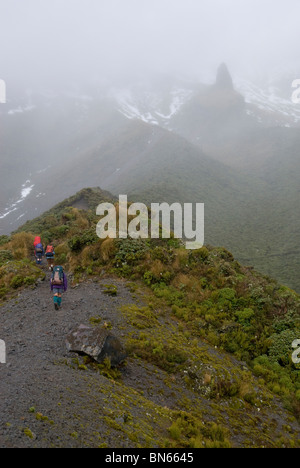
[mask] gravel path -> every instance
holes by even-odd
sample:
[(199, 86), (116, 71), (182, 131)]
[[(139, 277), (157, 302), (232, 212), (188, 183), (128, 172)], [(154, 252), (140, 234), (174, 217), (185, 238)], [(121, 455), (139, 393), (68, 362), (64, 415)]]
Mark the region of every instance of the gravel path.
[[(117, 326), (113, 331), (116, 335), (120, 314), (116, 313), (121, 305), (135, 302), (124, 282), (112, 280), (118, 287), (118, 295), (114, 298), (103, 293), (103, 283), (112, 284), (111, 280), (103, 280), (102, 284), (93, 282), (82, 284), (74, 288), (70, 288), (63, 298), (63, 308), (56, 312), (53, 305), (49, 282), (49, 272), (45, 281), (40, 283), (34, 290), (28, 289), (21, 292), (18, 297), (4, 304), (0, 309), (0, 338), (5, 341), (7, 349), (7, 364), (0, 364), (0, 447), (32, 447), (32, 440), (36, 440), (36, 446), (49, 447), (51, 443), (65, 447), (80, 446), (81, 442), (76, 441), (74, 425), (74, 404), (69, 403), (76, 401), (75, 412), (82, 408), (84, 402), (86, 409), (86, 418), (92, 417), (92, 402), (86, 402), (87, 383), (82, 373), (76, 371), (69, 366), (60, 364), (65, 360), (70, 359), (70, 354), (66, 352), (65, 339), (70, 331), (82, 323), (89, 325), (90, 317), (101, 317), (103, 321), (112, 322)], [(31, 408), (48, 418), (58, 424), (60, 433), (51, 438), (46, 429), (46, 420), (41, 435), (40, 426), (30, 412)], [(98, 375), (96, 383), (101, 383), (102, 376)], [(27, 437), (24, 437), (24, 431), (29, 428), (32, 434), (27, 431)], [(68, 413), (72, 405), (72, 416)], [(72, 419), (72, 425), (67, 426)], [(106, 378), (105, 385), (109, 384)], [(118, 337), (122, 340), (120, 332)]]

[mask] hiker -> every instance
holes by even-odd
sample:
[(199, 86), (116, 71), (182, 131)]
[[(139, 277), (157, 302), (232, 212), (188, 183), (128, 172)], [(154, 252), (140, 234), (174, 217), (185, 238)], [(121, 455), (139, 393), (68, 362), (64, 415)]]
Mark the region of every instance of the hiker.
[(42, 263), (42, 259), (45, 254), (45, 252), (43, 246), (41, 242), (40, 242), (35, 245), (35, 256), (37, 265), (41, 265)]
[(49, 268), (50, 271), (53, 271), (54, 263), (54, 259), (55, 253), (54, 248), (52, 244), (50, 244), (46, 247), (46, 251), (45, 253), (47, 261)]
[(62, 293), (67, 291), (67, 277), (62, 266), (55, 266), (53, 269), (51, 280), (50, 279), (51, 290), (54, 294), (54, 299), (53, 297), (55, 310), (59, 310), (61, 308), (62, 302)]

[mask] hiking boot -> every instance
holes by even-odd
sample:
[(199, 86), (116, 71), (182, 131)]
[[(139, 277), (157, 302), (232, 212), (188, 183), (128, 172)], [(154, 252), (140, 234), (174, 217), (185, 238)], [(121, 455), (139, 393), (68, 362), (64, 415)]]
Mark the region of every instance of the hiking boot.
[(54, 305), (56, 311), (60, 310), (59, 309), (59, 306), (56, 302)]

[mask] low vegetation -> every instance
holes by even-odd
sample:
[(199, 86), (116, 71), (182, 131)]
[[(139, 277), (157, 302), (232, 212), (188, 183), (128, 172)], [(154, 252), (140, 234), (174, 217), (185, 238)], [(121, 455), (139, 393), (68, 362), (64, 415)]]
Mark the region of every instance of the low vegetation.
[[(181, 375), (185, 386), (201, 396), (214, 401), (233, 399), (251, 408), (267, 408), (272, 400), (278, 397), (291, 414), (291, 420), (300, 419), (300, 365), (292, 363), (292, 342), (300, 337), (300, 297), (293, 291), (280, 285), (274, 280), (258, 273), (251, 268), (240, 265), (226, 249), (206, 246), (196, 251), (188, 251), (176, 240), (99, 240), (95, 234), (97, 220), (94, 207), (101, 202), (97, 190), (86, 190), (55, 208), (38, 219), (26, 224), (20, 231), (0, 243), (0, 292), (2, 300), (19, 288), (32, 284), (43, 275), (31, 261), (33, 236), (40, 233), (45, 243), (51, 240), (55, 244), (56, 260), (73, 274), (75, 283), (91, 277), (97, 278), (106, 273), (126, 279), (143, 293), (144, 306), (130, 305), (122, 308), (121, 312), (128, 323), (127, 350), (130, 357), (147, 362), (171, 376)], [(195, 417), (191, 408), (186, 412), (172, 413), (167, 445), (190, 447), (231, 447), (230, 437), (226, 429), (217, 424), (204, 425)], [(80, 210), (72, 205), (83, 197), (90, 209)], [(104, 293), (114, 296), (118, 294), (117, 287), (104, 285)], [(234, 360), (244, 363), (245, 369), (237, 371), (233, 364)], [(214, 357), (205, 348), (205, 344), (216, 351)], [(102, 369), (102, 373), (110, 374), (112, 370)]]

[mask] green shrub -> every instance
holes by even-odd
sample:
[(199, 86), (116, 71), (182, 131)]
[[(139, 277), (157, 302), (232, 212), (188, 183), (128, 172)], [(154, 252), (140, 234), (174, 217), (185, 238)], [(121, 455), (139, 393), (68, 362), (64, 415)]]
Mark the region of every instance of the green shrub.
[(139, 339), (130, 339), (127, 344), (127, 350), (129, 354), (137, 356), (145, 360), (170, 373), (175, 371), (175, 369), (183, 364), (188, 360), (188, 354), (179, 349), (175, 345), (169, 344), (165, 344), (143, 334), (140, 334)]
[(76, 235), (78, 236), (74, 236), (68, 241), (68, 245), (71, 251), (74, 252), (79, 252), (83, 247), (84, 246), (83, 241), (81, 237), (81, 236)]
[(151, 254), (151, 258), (154, 260), (160, 260), (163, 264), (167, 265), (172, 263), (174, 259), (174, 250), (172, 249), (168, 249), (159, 245), (152, 250)]
[(118, 293), (117, 286), (116, 286), (112, 284), (110, 285), (104, 285), (103, 293), (110, 296), (114, 297), (117, 296)]
[(63, 225), (59, 226), (54, 229), (53, 230), (52, 236), (55, 237), (62, 238), (69, 232), (70, 228), (68, 225)]
[(251, 320), (255, 315), (254, 311), (251, 309), (244, 309), (244, 310), (236, 312), (235, 315), (237, 319), (238, 323), (239, 323), (244, 326), (249, 326), (251, 322)]
[(23, 281), (24, 285), (29, 286), (35, 284), (36, 280), (36, 278), (31, 276), (27, 276), (29, 277), (25, 277)]
[(236, 306), (236, 291), (233, 289), (229, 288), (226, 288), (217, 290), (212, 293), (211, 297), (218, 306), (219, 309), (223, 308), (227, 308), (230, 310), (234, 307)]
[(0, 250), (0, 265), (2, 265), (7, 262), (13, 260), (13, 254), (11, 250)]
[(12, 280), (10, 284), (10, 285), (13, 289), (17, 289), (21, 287), (24, 283), (24, 278), (22, 276), (18, 275), (16, 275)]
[(117, 250), (113, 264), (118, 267), (126, 265), (135, 265), (144, 259), (146, 254), (149, 250), (147, 243), (143, 240), (124, 239), (126, 240), (119, 240), (115, 242)]
[(243, 397), (244, 401), (245, 401), (251, 405), (254, 406), (256, 405), (258, 401), (257, 394), (254, 392), (247, 392)]
[(269, 350), (269, 354), (272, 361), (277, 362), (283, 366), (287, 365), (291, 362), (292, 348), (292, 344), (294, 340), (299, 339), (299, 330), (286, 330), (281, 333), (271, 336), (272, 344)]
[(179, 446), (195, 448), (230, 448), (231, 444), (228, 438), (228, 430), (216, 423), (209, 423), (205, 424), (200, 420), (196, 419), (193, 415), (183, 412), (173, 414), (176, 418), (169, 429), (170, 436), (175, 442), (177, 447)]
[(63, 254), (57, 256), (55, 261), (57, 261), (55, 262), (61, 265), (64, 265), (67, 261), (67, 255), (65, 253), (61, 253)]
[(227, 249), (220, 247), (222, 248), (215, 248), (213, 252), (213, 255), (229, 262), (233, 262), (234, 261), (234, 257), (231, 252), (230, 253)]
[(10, 240), (9, 236), (3, 235), (1, 236), (0, 237), (0, 246), (7, 244)]
[(68, 245), (71, 251), (75, 252), (79, 252), (80, 251), (86, 246), (94, 244), (99, 241), (99, 239), (94, 229), (90, 229), (85, 231), (80, 235), (76, 235), (71, 238), (68, 242)]
[(193, 259), (194, 260), (199, 260), (203, 262), (204, 262), (208, 259), (210, 254), (208, 249), (205, 247), (201, 247), (203, 248), (193, 251), (193, 252), (191, 255), (191, 256)]
[(1, 287), (0, 290), (0, 298), (5, 298), (8, 293), (9, 293), (9, 289), (5, 287)]
[(213, 384), (212, 386), (211, 397), (223, 398), (228, 397), (233, 397), (239, 394), (240, 390), (240, 386), (239, 382), (232, 380), (221, 379), (217, 379)]

